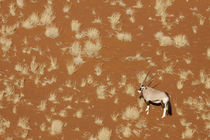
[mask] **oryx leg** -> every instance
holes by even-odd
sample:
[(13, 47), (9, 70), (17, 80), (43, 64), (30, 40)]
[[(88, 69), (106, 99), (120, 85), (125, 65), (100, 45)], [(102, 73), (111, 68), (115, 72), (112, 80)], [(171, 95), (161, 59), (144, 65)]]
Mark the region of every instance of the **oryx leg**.
[(149, 105), (149, 101), (146, 101), (147, 106), (146, 111), (145, 109), (147, 116), (149, 114), (149, 110), (150, 106)]
[(165, 101), (161, 101), (161, 104), (163, 108), (163, 113), (162, 118), (164, 118), (166, 114), (167, 108), (167, 102)]

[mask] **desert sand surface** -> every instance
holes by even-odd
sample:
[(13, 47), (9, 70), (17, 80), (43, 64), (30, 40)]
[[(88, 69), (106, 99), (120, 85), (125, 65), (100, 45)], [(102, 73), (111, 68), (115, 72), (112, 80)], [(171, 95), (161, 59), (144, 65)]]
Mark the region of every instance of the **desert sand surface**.
[[(206, 140), (210, 137), (210, 17), (210, 0), (204, 0), (73, 0), (0, 0), (0, 140), (7, 140), (127, 140), (145, 139), (150, 140), (178, 140), (183, 139)], [(167, 115), (164, 119), (161, 118), (163, 110), (160, 106), (151, 105), (149, 115), (145, 113), (146, 105), (143, 99), (139, 99), (138, 90), (148, 71), (152, 71), (148, 78), (155, 74), (154, 82), (150, 85), (159, 90), (169, 92), (172, 108), (172, 116)]]

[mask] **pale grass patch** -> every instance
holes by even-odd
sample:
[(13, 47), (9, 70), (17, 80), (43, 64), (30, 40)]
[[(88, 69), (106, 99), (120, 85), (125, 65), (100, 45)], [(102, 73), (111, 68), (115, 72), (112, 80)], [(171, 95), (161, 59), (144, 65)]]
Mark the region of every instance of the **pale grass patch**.
[(87, 79), (87, 83), (90, 84), (94, 83), (93, 82), (93, 76), (92, 75), (88, 75)]
[(93, 39), (94, 40), (99, 38), (100, 37), (100, 33), (99, 33), (98, 29), (94, 28), (91, 28), (87, 30), (87, 33), (86, 33), (89, 39)]
[(64, 123), (60, 120), (53, 120), (51, 124), (50, 130), (50, 134), (53, 135), (61, 134), (63, 129)]
[(81, 87), (85, 87), (87, 82), (86, 83), (86, 79), (83, 78), (80, 85)]
[(45, 35), (47, 37), (54, 39), (58, 37), (59, 35), (59, 29), (54, 25), (50, 25), (52, 26), (46, 26)]
[(36, 107), (40, 110), (38, 111), (45, 111), (46, 110), (46, 106), (47, 102), (46, 100), (42, 100), (40, 104), (41, 105), (39, 105)]
[(147, 126), (147, 121), (145, 119), (142, 119), (138, 120), (138, 121), (135, 126), (136, 126), (136, 128), (140, 129), (148, 127)]
[(39, 21), (40, 23), (38, 14), (33, 12), (26, 20), (22, 22), (22, 27), (27, 28), (25, 29), (30, 29), (36, 27), (38, 24), (39, 26)]
[(9, 128), (11, 123), (9, 123), (11, 122), (7, 120), (1, 116), (0, 117), (0, 132), (1, 136), (3, 134), (5, 134), (7, 128)]
[(72, 55), (77, 56), (81, 54), (81, 46), (79, 42), (78, 41), (74, 41), (76, 42), (73, 42), (72, 46), (71, 44), (70, 53)]
[(67, 117), (67, 111), (64, 109), (59, 112), (59, 116), (63, 117)]
[(80, 56), (82, 55), (79, 55), (75, 57), (74, 58), (73, 60), (74, 64), (79, 65), (83, 64), (84, 62), (82, 57)]
[(205, 128), (206, 130), (210, 130), (210, 122), (208, 121), (209, 122), (205, 122)]
[(64, 13), (69, 13), (69, 12), (71, 8), (72, 7), (68, 5), (64, 5), (63, 10)]
[(142, 0), (139, 0), (137, 1), (135, 6), (132, 7), (135, 8), (139, 9), (143, 7), (143, 5), (141, 1)]
[(183, 116), (183, 112), (181, 108), (176, 107), (176, 111), (179, 116)]
[(108, 129), (110, 128), (104, 127), (100, 129), (98, 133), (98, 140), (110, 140), (112, 134), (112, 130)]
[(75, 38), (79, 40), (85, 37), (86, 36), (86, 32), (84, 31), (80, 32), (76, 32), (75, 34)]
[(184, 70), (179, 73), (180, 79), (186, 81), (188, 79), (188, 75), (193, 75), (192, 71), (191, 70), (185, 71)]
[(191, 96), (189, 97), (187, 98), (189, 99), (184, 99), (183, 103), (186, 104), (190, 105), (190, 108), (195, 109), (197, 109), (197, 112), (199, 112), (203, 110), (204, 110), (205, 104), (205, 102), (201, 99), (192, 98)]
[(54, 70), (58, 69), (59, 65), (58, 67), (57, 60), (57, 58), (53, 58), (52, 56), (49, 57), (50, 61), (50, 67), (48, 69), (49, 72), (53, 70)]
[(114, 100), (114, 104), (118, 104), (119, 102), (119, 98), (115, 98)]
[(113, 13), (109, 18), (108, 16), (108, 19), (111, 24), (111, 26), (113, 30), (117, 29), (117, 27), (116, 27), (120, 22), (120, 20), (121, 14), (117, 12)]
[(184, 132), (182, 132), (182, 139), (188, 139), (192, 138), (194, 134), (196, 131), (197, 130), (187, 127), (186, 127)]
[(126, 75), (121, 75), (121, 81), (118, 83), (120, 88), (126, 85), (127, 80)]
[(135, 19), (134, 16), (131, 16), (129, 19), (131, 23), (135, 23)]
[(130, 33), (124, 32), (119, 33), (121, 32), (117, 32), (116, 36), (118, 40), (126, 42), (131, 42), (132, 40), (132, 35)]
[(102, 23), (102, 19), (100, 17), (96, 18), (91, 22), (95, 24), (96, 23), (101, 24)]
[(204, 70), (200, 70), (200, 82), (204, 84), (206, 89), (210, 89), (210, 76), (207, 74), (206, 74)]
[(160, 0), (156, 0), (155, 7), (154, 7), (156, 10), (156, 16), (160, 16), (161, 18), (162, 25), (163, 25), (169, 29), (171, 28), (171, 25), (168, 25), (167, 21), (166, 20), (168, 15), (167, 12), (166, 13), (168, 7), (171, 6), (174, 1), (175, 0), (168, 0), (164, 1)]
[(127, 107), (126, 108), (124, 113), (123, 111), (122, 118), (124, 120), (135, 120), (139, 118), (139, 113), (140, 113), (137, 107), (133, 106), (134, 107), (129, 106)]
[(73, 97), (74, 96), (66, 96), (62, 97), (63, 101), (70, 101), (68, 102), (72, 101)]
[(102, 47), (100, 40), (96, 40), (95, 42), (88, 40), (86, 40), (85, 43), (84, 49), (84, 53), (89, 57), (93, 57), (97, 55), (101, 49)]
[(205, 120), (210, 120), (210, 112), (206, 113), (208, 114), (203, 113), (201, 116), (202, 119)]
[(15, 69), (18, 73), (19, 72), (24, 75), (28, 75), (29, 73), (29, 68), (26, 64), (22, 65), (21, 64), (17, 64), (15, 65)]
[(40, 124), (40, 129), (42, 132), (46, 131), (46, 129), (47, 127), (45, 122)]
[(24, 6), (24, 0), (16, 0), (17, 6), (22, 9)]
[(71, 25), (71, 30), (75, 32), (78, 32), (80, 28), (81, 24), (81, 22), (80, 24), (78, 20), (72, 20)]
[(4, 37), (0, 37), (0, 42), (2, 51), (5, 52), (9, 51), (9, 49), (10, 49), (12, 44), (12, 40), (10, 39), (8, 39)]
[(170, 46), (174, 44), (174, 42), (169, 36), (165, 36), (161, 31), (159, 32), (158, 32), (154, 35), (155, 37), (159, 42), (160, 46)]
[(136, 78), (137, 76), (138, 83), (142, 83), (144, 80), (146, 76), (146, 73), (142, 72), (138, 72), (140, 73), (137, 73)]
[(103, 119), (102, 119), (98, 117), (97, 117), (94, 122), (94, 123), (98, 125), (102, 125), (103, 123)]
[(22, 129), (31, 130), (30, 126), (29, 125), (29, 119), (25, 117), (21, 118), (19, 118), (17, 126), (21, 127)]
[(184, 46), (189, 46), (189, 44), (185, 35), (179, 34), (181, 35), (177, 35), (173, 38), (174, 40), (175, 45), (177, 48), (186, 47)]
[(131, 130), (129, 126), (125, 126), (121, 128), (123, 130), (121, 130), (124, 137), (129, 138), (132, 134)]
[(210, 60), (210, 47), (208, 48), (207, 49), (207, 59)]
[(76, 68), (75, 64), (71, 62), (67, 62), (66, 66), (68, 74), (71, 75), (75, 72), (76, 72)]
[(112, 120), (115, 122), (118, 120), (119, 114), (120, 113), (113, 113), (111, 116)]
[(52, 92), (51, 94), (50, 92), (50, 95), (48, 99), (50, 101), (54, 103), (58, 102), (57, 101), (57, 99), (56, 101), (57, 97), (56, 93)]
[(112, 95), (113, 97), (116, 93), (116, 88), (114, 87), (113, 86), (110, 90), (111, 97)]
[(193, 33), (196, 34), (198, 29), (198, 27), (196, 26), (192, 26)]
[(73, 116), (77, 118), (82, 118), (83, 112), (83, 111), (84, 110), (81, 109), (77, 110)]
[(126, 8), (126, 14), (131, 16), (132, 15), (134, 14), (134, 10), (132, 8), (128, 8), (127, 10)]
[(139, 99), (137, 99), (138, 105), (139, 109), (140, 107), (139, 112), (142, 112), (145, 105), (145, 101), (142, 99), (137, 98)]
[(102, 74), (102, 69), (101, 64), (99, 64), (95, 66), (95, 73), (98, 77), (99, 76)]
[(135, 87), (131, 84), (127, 84), (129, 85), (126, 85), (125, 89), (125, 93), (131, 96), (134, 96), (135, 94)]
[(145, 58), (140, 55), (142, 54), (138, 53), (134, 56), (128, 56), (124, 59), (130, 61), (138, 61), (145, 60)]
[(36, 61), (36, 57), (35, 55), (32, 59), (30, 66), (30, 71), (34, 73), (34, 74), (43, 75), (44, 73), (44, 72), (46, 65), (44, 64), (38, 64)]
[(41, 15), (40, 21), (42, 25), (48, 25), (52, 23), (52, 22), (55, 18), (52, 7), (50, 6), (52, 5), (48, 5), (44, 7), (46, 8), (45, 9)]
[(2, 35), (2, 36), (6, 37), (6, 36), (14, 34), (16, 30), (19, 26), (19, 22), (15, 24), (10, 26), (4, 25), (1, 26), (0, 32)]
[(9, 5), (9, 11), (12, 16), (15, 16), (16, 15), (15, 10), (16, 10), (15, 5), (12, 1)]
[(99, 86), (98, 86), (96, 90), (98, 100), (99, 99), (105, 99), (106, 97), (105, 93), (106, 95), (105, 90), (106, 92), (106, 86), (105, 85), (101, 85)]

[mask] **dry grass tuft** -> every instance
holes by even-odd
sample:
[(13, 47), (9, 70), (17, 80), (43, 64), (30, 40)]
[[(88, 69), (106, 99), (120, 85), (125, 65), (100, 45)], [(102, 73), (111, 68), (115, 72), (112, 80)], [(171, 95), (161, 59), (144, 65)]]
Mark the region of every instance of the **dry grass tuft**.
[(50, 67), (48, 69), (49, 72), (54, 70), (58, 69), (59, 65), (58, 67), (57, 60), (57, 58), (53, 58), (52, 56), (49, 57), (50, 61)]
[(186, 127), (184, 132), (182, 132), (182, 139), (188, 139), (192, 138), (196, 130), (194, 129), (192, 129), (188, 127)]
[(161, 18), (162, 25), (165, 25), (163, 26), (168, 28), (166, 29), (170, 29), (171, 27), (171, 25), (168, 25), (167, 20), (166, 21), (168, 14), (167, 16), (167, 12), (166, 12), (168, 7), (171, 6), (174, 1), (175, 0), (168, 0), (164, 1), (160, 0), (156, 0), (155, 7), (154, 7), (156, 10), (156, 16), (160, 16)]
[(78, 32), (80, 28), (81, 24), (81, 22), (80, 24), (78, 20), (72, 20), (71, 25), (71, 30), (75, 32)]
[(24, 6), (24, 0), (16, 0), (17, 6), (22, 9)]
[(41, 111), (45, 111), (46, 109), (46, 105), (47, 101), (46, 100), (42, 100), (40, 104), (40, 105), (37, 106), (37, 108)]
[(207, 55), (207, 59), (210, 60), (210, 46), (208, 49), (207, 47), (207, 53), (206, 51)]
[(158, 32), (154, 35), (155, 37), (159, 42), (160, 46), (170, 46), (174, 44), (173, 40), (168, 36), (165, 36), (162, 32)]
[(85, 43), (84, 49), (84, 53), (89, 57), (93, 57), (97, 55), (101, 49), (102, 47), (100, 40), (96, 40), (95, 42), (88, 40), (86, 40)]
[(120, 88), (126, 85), (127, 80), (126, 75), (121, 75), (121, 81), (118, 83)]
[(116, 27), (120, 22), (120, 20), (121, 14), (116, 12), (117, 13), (113, 13), (109, 18), (108, 16), (108, 19), (111, 24), (112, 29), (114, 30), (118, 29), (118, 30), (120, 29)]
[(99, 85), (101, 86), (98, 86), (96, 90), (98, 100), (99, 99), (105, 99), (106, 97), (106, 92), (105, 94), (106, 90), (106, 86), (103, 85)]
[(9, 5), (9, 11), (12, 16), (15, 16), (16, 15), (15, 10), (16, 10), (15, 5), (12, 1)]
[(52, 26), (46, 26), (45, 36), (53, 39), (57, 38), (59, 36), (59, 32), (58, 28), (54, 25), (50, 25)]
[(0, 37), (0, 42), (2, 51), (5, 52), (9, 51), (10, 47), (11, 49), (12, 44), (12, 40), (10, 39), (8, 39), (4, 37)]
[(27, 118), (19, 118), (17, 126), (21, 127), (23, 129), (30, 130), (31, 129), (29, 125), (29, 121), (28, 123), (29, 119)]
[(26, 65), (16, 64), (15, 66), (15, 70), (19, 72), (24, 75), (28, 75), (29, 73), (29, 67), (25, 64)]
[(5, 134), (6, 130), (6, 129), (10, 127), (10, 121), (7, 120), (1, 116), (0, 117), (0, 133), (1, 135)]
[(50, 130), (50, 134), (53, 135), (61, 134), (62, 132), (62, 131), (64, 124), (61, 120), (53, 120), (51, 124)]
[(207, 74), (206, 74), (204, 70), (200, 70), (200, 82), (204, 84), (206, 89), (210, 89), (210, 76)]
[(127, 42), (131, 42), (132, 40), (132, 35), (130, 33), (124, 32), (119, 33), (119, 31), (116, 35), (117, 39), (121, 41)]
[(101, 118), (97, 117), (94, 122), (94, 123), (98, 125), (102, 125), (103, 124), (103, 120)]
[(52, 22), (55, 18), (52, 7), (50, 6), (52, 5), (49, 5), (45, 6), (45, 9), (41, 15), (40, 21), (41, 23), (41, 25), (48, 25), (52, 23)]
[(108, 129), (110, 128), (103, 127), (103, 128), (99, 130), (98, 135), (98, 140), (110, 140), (112, 134), (112, 130)]
[(22, 26), (27, 29), (30, 29), (35, 27), (38, 26), (40, 21), (39, 20), (38, 14), (36, 13), (32, 13), (26, 20), (22, 22)]
[(77, 41), (73, 42), (73, 43), (70, 49), (70, 54), (74, 56), (79, 56), (81, 53), (81, 46), (79, 42)]
[(184, 46), (189, 46), (189, 44), (187, 40), (185, 35), (177, 35), (173, 38), (174, 40), (175, 45), (177, 48), (186, 47)]
[(86, 33), (89, 39), (93, 39), (94, 40), (99, 38), (100, 36), (100, 35), (99, 31), (95, 28), (91, 28), (87, 30), (87, 33)]
[(75, 71), (76, 73), (76, 67), (74, 63), (70, 62), (69, 61), (66, 65), (67, 71), (69, 75), (72, 75)]
[(133, 106), (134, 107), (129, 106), (127, 107), (126, 107), (125, 111), (122, 115), (122, 119), (125, 120), (135, 120), (139, 118), (139, 113), (140, 113), (137, 107)]
[(84, 110), (80, 109), (76, 111), (74, 115), (74, 117), (78, 118), (82, 118), (83, 112), (83, 111)]
[(132, 84), (127, 84), (129, 85), (126, 85), (125, 89), (125, 93), (131, 96), (134, 96), (135, 94), (136, 89), (135, 88)]
[(97, 64), (99, 65), (96, 65), (95, 69), (95, 73), (98, 77), (99, 76), (102, 74), (102, 69), (101, 64)]

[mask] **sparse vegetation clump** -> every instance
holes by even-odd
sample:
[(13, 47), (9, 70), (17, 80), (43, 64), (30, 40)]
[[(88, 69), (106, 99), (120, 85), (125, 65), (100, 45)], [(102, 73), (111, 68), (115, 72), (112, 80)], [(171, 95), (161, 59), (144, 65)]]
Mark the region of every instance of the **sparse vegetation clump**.
[(127, 42), (131, 42), (132, 40), (132, 35), (130, 33), (124, 32), (118, 32), (116, 35), (117, 39), (121, 41)]
[(133, 106), (134, 107), (129, 106), (127, 107), (126, 108), (124, 113), (123, 111), (122, 118), (124, 120), (135, 120), (139, 118), (139, 113), (140, 113), (137, 107)]
[(57, 38), (59, 35), (59, 31), (57, 27), (53, 25), (49, 26), (46, 27), (45, 36), (53, 39)]
[(110, 128), (104, 127), (100, 129), (98, 133), (98, 139), (101, 140), (110, 140), (112, 134), (112, 130), (108, 129)]
[(50, 133), (52, 135), (54, 135), (61, 134), (63, 129), (64, 123), (60, 120), (54, 120), (51, 122)]

